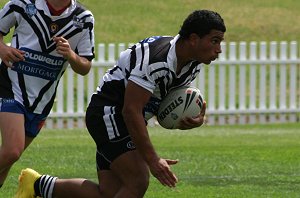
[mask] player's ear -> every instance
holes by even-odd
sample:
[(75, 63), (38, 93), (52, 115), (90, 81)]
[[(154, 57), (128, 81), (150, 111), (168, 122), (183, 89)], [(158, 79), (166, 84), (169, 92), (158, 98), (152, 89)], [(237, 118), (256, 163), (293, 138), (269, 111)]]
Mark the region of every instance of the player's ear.
[(200, 38), (196, 33), (191, 33), (189, 36), (189, 40), (191, 44), (191, 45), (195, 45)]

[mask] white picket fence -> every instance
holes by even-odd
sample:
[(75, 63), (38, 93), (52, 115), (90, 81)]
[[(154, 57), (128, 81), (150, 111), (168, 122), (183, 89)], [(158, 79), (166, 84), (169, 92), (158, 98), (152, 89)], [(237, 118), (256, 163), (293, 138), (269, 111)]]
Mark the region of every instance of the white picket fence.
[[(279, 42), (241, 42), (237, 43), (233, 42), (222, 44), (222, 53), (219, 58), (210, 65), (204, 65), (199, 77), (195, 81), (193, 85), (201, 89), (207, 103), (207, 124), (213, 125), (236, 124), (243, 124), (299, 122), (300, 116), (300, 60), (298, 50), (298, 45), (296, 41), (288, 42), (283, 41)], [(99, 44), (97, 50), (97, 60), (93, 61), (93, 66), (89, 74), (85, 77), (75, 74), (69, 67), (64, 75), (58, 87), (57, 95), (54, 106), (46, 123), (46, 128), (81, 128), (85, 127), (84, 117), (86, 108), (91, 96), (106, 70), (113, 66), (120, 52), (132, 44), (126, 45), (122, 44), (108, 44), (110, 45)], [(154, 120), (150, 123), (153, 124)]]
[[(223, 43), (222, 48), (223, 52), (218, 59), (208, 66), (204, 66), (199, 76), (194, 83), (203, 93), (207, 102), (207, 123), (211, 125), (236, 124), (247, 124), (284, 122), (298, 122), (300, 118), (300, 61), (298, 51), (298, 45), (296, 41), (288, 42), (283, 41), (281, 42), (257, 42)], [(97, 50), (99, 58), (93, 62), (93, 68), (86, 77), (82, 77), (73, 73), (71, 69), (66, 72), (59, 86), (56, 101), (53, 109), (46, 124), (46, 128), (65, 128), (84, 127), (84, 121), (85, 111), (91, 95), (95, 90), (101, 78), (107, 69), (113, 66), (120, 52), (130, 45), (120, 44), (108, 44), (110, 45), (99, 44)]]

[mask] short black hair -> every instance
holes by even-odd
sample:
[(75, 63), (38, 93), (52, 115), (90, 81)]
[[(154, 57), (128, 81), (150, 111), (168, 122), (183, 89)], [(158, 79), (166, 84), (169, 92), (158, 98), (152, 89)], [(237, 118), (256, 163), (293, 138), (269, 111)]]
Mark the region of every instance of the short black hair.
[(183, 38), (187, 38), (193, 33), (197, 34), (200, 38), (207, 34), (209, 34), (212, 29), (218, 30), (219, 31), (226, 32), (226, 27), (224, 21), (220, 15), (216, 12), (208, 10), (195, 10), (185, 19), (183, 23), (179, 32), (180, 36)]

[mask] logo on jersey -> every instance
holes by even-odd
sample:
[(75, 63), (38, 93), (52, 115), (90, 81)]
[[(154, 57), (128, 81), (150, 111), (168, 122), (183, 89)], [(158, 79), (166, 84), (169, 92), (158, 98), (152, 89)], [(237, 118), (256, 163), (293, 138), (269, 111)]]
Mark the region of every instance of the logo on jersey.
[(65, 64), (65, 59), (63, 58), (54, 56), (36, 51), (26, 48), (20, 48), (20, 50), (25, 51), (25, 61), (15, 62), (12, 69), (17, 72), (31, 76), (33, 76), (48, 80), (52, 80), (53, 81), (57, 79), (59, 74), (63, 68), (64, 62)]
[(75, 28), (83, 29), (84, 28), (84, 24), (85, 20), (84, 19), (80, 19), (80, 18), (74, 15), (73, 20), (73, 26), (77, 27)]
[(35, 4), (27, 4), (25, 9), (25, 13), (31, 18), (33, 16), (37, 13), (37, 10)]
[(162, 37), (160, 36), (154, 36), (147, 38), (139, 42), (144, 43), (151, 43), (160, 38)]
[(54, 23), (50, 24), (49, 28), (50, 26), (50, 32), (52, 33), (56, 33), (58, 30), (58, 25)]

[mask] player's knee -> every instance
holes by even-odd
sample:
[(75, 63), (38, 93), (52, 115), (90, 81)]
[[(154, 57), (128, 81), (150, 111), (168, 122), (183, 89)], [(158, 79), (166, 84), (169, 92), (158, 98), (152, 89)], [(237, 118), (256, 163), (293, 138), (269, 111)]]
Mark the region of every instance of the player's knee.
[(8, 150), (3, 150), (2, 154), (1, 155), (1, 159), (2, 163), (6, 164), (7, 165), (11, 165), (17, 161), (18, 161), (21, 155), (22, 155), (22, 151), (17, 149), (10, 149)]
[(117, 193), (117, 191), (113, 191), (109, 188), (104, 188), (100, 187), (99, 191), (100, 197), (114, 197)]
[(130, 185), (130, 188), (129, 186), (131, 192), (136, 196), (134, 197), (143, 197), (148, 188), (149, 184), (149, 175), (147, 174), (148, 175), (141, 176), (136, 178), (134, 182)]
[(138, 189), (138, 194), (136, 194), (140, 197), (143, 197), (147, 190), (149, 185), (149, 179), (143, 181), (135, 188)]
[(147, 190), (148, 186), (149, 185), (145, 185), (145, 183), (140, 183), (140, 185), (139, 186), (135, 186), (129, 185), (121, 187), (119, 191), (118, 190), (117, 195), (120, 195), (124, 197), (128, 197), (143, 198)]

